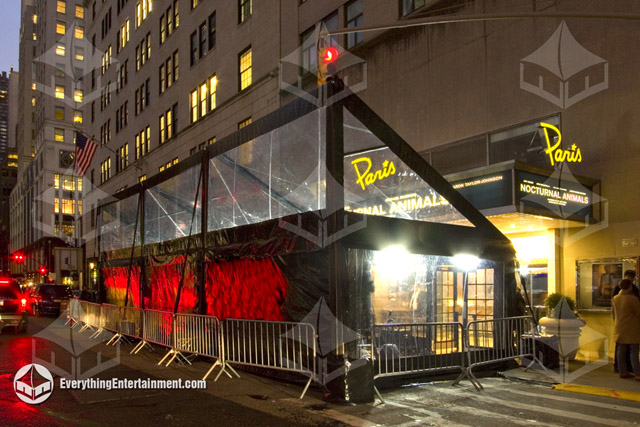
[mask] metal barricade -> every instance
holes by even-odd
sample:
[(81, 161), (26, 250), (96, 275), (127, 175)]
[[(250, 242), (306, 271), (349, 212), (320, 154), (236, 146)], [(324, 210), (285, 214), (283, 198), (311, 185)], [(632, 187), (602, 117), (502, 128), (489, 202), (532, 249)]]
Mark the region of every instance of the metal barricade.
[(119, 331), (121, 335), (139, 339), (143, 339), (143, 330), (144, 312), (142, 309), (133, 307), (121, 307), (121, 313), (119, 323)]
[(463, 335), (462, 324), (451, 322), (449, 323), (434, 323), (376, 324), (373, 328), (373, 352), (377, 368), (374, 378), (423, 372), (424, 373), (451, 370), (457, 370), (464, 371), (464, 360), (465, 356), (462, 343)]
[(71, 327), (73, 327), (79, 322), (81, 309), (80, 306), (80, 300), (76, 298), (69, 299), (69, 305), (67, 311), (67, 320), (65, 325), (71, 324)]
[(115, 334), (113, 336), (107, 343), (107, 345), (114, 343), (118, 339), (119, 335), (119, 327), (118, 323), (120, 315), (120, 311), (121, 307), (115, 305), (109, 304), (102, 304), (102, 312), (101, 327), (93, 336), (94, 338), (101, 334), (105, 330), (109, 331)]
[(173, 313), (149, 309), (144, 311), (143, 324), (143, 339), (132, 349), (131, 353), (137, 354), (142, 348), (151, 343), (167, 347), (171, 350), (158, 362), (158, 365), (162, 364), (169, 355), (177, 353), (174, 347), (174, 320), (175, 316)]
[(472, 370), (477, 367), (525, 357), (535, 358), (535, 341), (522, 336), (534, 331), (534, 326), (531, 317), (512, 317), (508, 318), (474, 321), (470, 322), (465, 330), (465, 341), (467, 360), (465, 372), (455, 381), (455, 385), (466, 376), (479, 391), (483, 387), (474, 375)]
[(177, 351), (167, 365), (182, 352), (195, 354), (216, 359), (214, 364), (203, 377), (204, 381), (217, 365), (222, 367), (214, 381), (215, 382), (224, 371), (230, 378), (232, 377), (226, 369), (229, 368), (235, 375), (239, 377), (236, 371), (230, 366), (225, 363), (224, 352), (224, 348), (222, 344), (222, 326), (220, 322), (216, 317), (210, 316), (190, 314), (176, 314), (174, 322), (174, 349)]
[(223, 344), (225, 362), (230, 363), (296, 372), (309, 377), (309, 378), (299, 399), (303, 398), (312, 380), (317, 381), (316, 341), (317, 337), (315, 329), (311, 324), (303, 323), (233, 319), (226, 319), (224, 323)]
[(93, 303), (81, 301), (81, 307), (83, 310), (81, 317), (83, 318), (84, 326), (81, 328), (80, 333), (86, 329), (99, 329), (101, 325), (101, 305)]

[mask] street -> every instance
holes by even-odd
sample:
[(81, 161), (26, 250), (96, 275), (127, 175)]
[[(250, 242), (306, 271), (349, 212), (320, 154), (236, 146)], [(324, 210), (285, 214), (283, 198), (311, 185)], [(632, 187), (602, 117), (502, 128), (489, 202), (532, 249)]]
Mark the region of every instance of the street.
[[(72, 357), (58, 337), (71, 336), (64, 320), (47, 317), (32, 317), (27, 335), (15, 335), (11, 329), (6, 329), (0, 337), (0, 411), (3, 425), (13, 426), (48, 425), (200, 425), (207, 424), (229, 426), (275, 425), (280, 426), (320, 425), (391, 426), (425, 425), (444, 426), (548, 425), (569, 426), (631, 426), (640, 424), (640, 404), (631, 401), (557, 391), (545, 386), (497, 378), (483, 378), (484, 391), (478, 393), (467, 380), (455, 388), (448, 382), (417, 384), (391, 390), (381, 390), (386, 404), (338, 406), (323, 402), (320, 390), (312, 388), (302, 402), (298, 398), (300, 387), (239, 371), (241, 378), (230, 379), (224, 375), (216, 382), (212, 381), (217, 371), (208, 378), (206, 390), (61, 390), (54, 374), (55, 388), (50, 398), (40, 405), (30, 405), (20, 402), (13, 391), (13, 378), (20, 367), (31, 362), (34, 349), (36, 357), (69, 370)], [(173, 363), (169, 368), (156, 365), (165, 352), (157, 346), (154, 351), (143, 350), (137, 355), (129, 355), (132, 344), (120, 345), (118, 364), (95, 374), (95, 378), (200, 379), (211, 364), (200, 360), (189, 367)], [(109, 337), (106, 333), (97, 339), (93, 347), (83, 352), (81, 337), (92, 335), (88, 330), (78, 334), (73, 329), (75, 350), (86, 369), (97, 361), (105, 362), (117, 358), (117, 350), (104, 344)], [(56, 341), (30, 337), (38, 333)], [(51, 351), (55, 352), (55, 360), (50, 357)]]

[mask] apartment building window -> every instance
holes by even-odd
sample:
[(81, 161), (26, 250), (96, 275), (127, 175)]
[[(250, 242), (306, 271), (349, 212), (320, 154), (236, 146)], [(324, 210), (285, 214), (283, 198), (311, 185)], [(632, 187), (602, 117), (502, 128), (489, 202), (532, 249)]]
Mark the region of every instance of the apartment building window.
[(58, 198), (54, 198), (54, 213), (60, 213), (60, 199)]
[(195, 31), (191, 34), (190, 39), (190, 50), (191, 56), (190, 54), (191, 66), (194, 66), (197, 61), (197, 31)]
[(82, 124), (83, 122), (83, 112), (79, 110), (74, 110), (73, 122), (77, 124)]
[(63, 107), (55, 107), (55, 119), (58, 120), (64, 120), (65, 112), (65, 108)]
[(61, 21), (57, 21), (56, 24), (56, 34), (60, 35), (64, 35), (65, 33), (65, 22)]
[(120, 64), (119, 69), (117, 75), (117, 91), (122, 90), (126, 85), (128, 81), (128, 59), (123, 62)]
[(140, 26), (147, 18), (149, 14), (152, 10), (152, 0), (140, 0), (136, 5), (136, 28)]
[(79, 215), (82, 215), (82, 205), (83, 201), (82, 200), (78, 200), (77, 202), (78, 212)]
[(204, 117), (207, 113), (208, 91), (208, 87), (207, 82), (205, 82), (200, 85), (199, 89), (200, 97), (200, 117)]
[(165, 63), (164, 63), (160, 65), (159, 70), (159, 93), (162, 94), (166, 89), (166, 67)]
[(61, 0), (57, 0), (56, 5), (56, 10), (57, 12), (62, 14), (66, 14), (66, 1)]
[(108, 119), (101, 127), (101, 145), (104, 145), (111, 141), (111, 136), (110, 119)]
[(149, 104), (150, 96), (150, 79), (147, 79), (144, 84), (140, 86), (140, 87), (135, 93), (136, 104), (135, 109), (135, 114), (137, 115), (141, 113)]
[(54, 189), (59, 189), (60, 187), (60, 175), (56, 173), (54, 175)]
[(75, 89), (74, 92), (74, 101), (77, 102), (82, 102), (83, 100), (83, 91), (80, 89)]
[(64, 86), (60, 85), (56, 85), (55, 88), (55, 98), (60, 99), (64, 99), (65, 95), (65, 90)]
[(82, 192), (83, 182), (83, 178), (81, 177), (77, 177), (77, 190), (78, 192)]
[(128, 18), (122, 25), (118, 34), (118, 53), (124, 48), (129, 41), (130, 39), (130, 21)]
[(81, 47), (75, 47), (75, 59), (79, 61), (83, 61), (84, 59), (84, 49)]
[(247, 126), (252, 123), (252, 118), (250, 117), (247, 118), (238, 123), (238, 129), (241, 129)]
[(75, 17), (79, 19), (84, 19), (84, 12), (85, 10), (83, 6), (79, 5), (75, 5)]
[(146, 180), (146, 174), (140, 176), (139, 175), (138, 180), (140, 183)]
[(160, 43), (163, 44), (167, 37), (172, 36), (174, 29), (178, 29), (179, 23), (179, 6), (178, 0), (174, 0), (169, 6), (166, 10), (165, 14), (161, 15), (160, 20)]
[(117, 152), (116, 161), (116, 173), (121, 171), (125, 169), (128, 165), (128, 143), (125, 143), (124, 145), (119, 148), (118, 148)]
[(150, 59), (151, 48), (151, 44), (150, 31), (141, 41), (140, 45), (136, 46), (136, 72)]
[(216, 43), (216, 12), (214, 11), (213, 13), (209, 15), (208, 20), (208, 33), (209, 31), (208, 49), (210, 50), (214, 48)]
[(239, 0), (239, 23), (242, 23), (249, 19), (252, 13), (252, 0)]
[(202, 23), (201, 24), (199, 28), (200, 43), (199, 50), (199, 57), (202, 58), (205, 54), (206, 56), (207, 48), (207, 32), (208, 34), (207, 28), (206, 21)]
[(112, 24), (111, 15), (112, 10), (110, 7), (109, 9), (102, 20), (102, 34), (101, 32), (102, 39), (104, 39), (108, 33), (110, 29)]
[(402, 0), (402, 16), (408, 15), (410, 13), (424, 6), (425, 4), (425, 0)]
[(62, 213), (71, 215), (75, 214), (75, 200), (69, 199), (62, 199)]
[(197, 7), (199, 3), (199, 0), (191, 0), (191, 9), (193, 9)]
[(149, 152), (150, 148), (150, 127), (148, 126), (135, 136), (135, 146), (136, 144), (135, 159), (137, 160), (145, 155)]
[(191, 122), (193, 123), (197, 121), (198, 119), (198, 93), (197, 89), (191, 92), (190, 95), (191, 117)]
[(66, 51), (65, 45), (61, 44), (57, 44), (55, 50), (56, 55), (65, 57), (65, 49)]
[[(346, 8), (347, 22), (347, 27), (352, 28), (361, 27), (363, 24), (363, 7), (362, 0), (354, 0), (347, 4)], [(347, 36), (347, 48), (350, 48), (362, 42), (363, 40), (363, 32), (357, 32), (355, 33), (349, 33)]]
[(111, 178), (111, 159), (109, 156), (105, 161), (101, 162), (101, 183), (103, 183), (107, 181), (107, 180)]
[(101, 69), (102, 71), (102, 75), (104, 75), (110, 66), (112, 62), (112, 47), (110, 44), (106, 49), (102, 56), (102, 65)]
[(243, 51), (239, 55), (239, 87), (241, 91), (248, 87), (252, 84), (252, 53), (251, 46)]
[(116, 133), (117, 133), (122, 129), (127, 126), (128, 122), (128, 101), (125, 101), (125, 103), (121, 105), (121, 107), (116, 110)]
[(59, 128), (55, 128), (54, 131), (54, 140), (57, 142), (64, 142), (64, 129)]
[(168, 65), (167, 66), (167, 83), (169, 87), (178, 80), (179, 74), (179, 54), (177, 50), (173, 54), (171, 58), (167, 60)]
[(215, 109), (217, 104), (216, 105), (217, 83), (217, 77), (214, 75), (209, 78), (208, 82), (209, 82), (210, 104), (210, 109), (211, 111)]
[(63, 175), (62, 178), (62, 189), (65, 190), (70, 191), (74, 191), (75, 189), (75, 177), (70, 175)]
[(129, 0), (116, 0), (117, 2), (117, 13), (119, 14), (122, 9), (123, 9), (128, 1)]
[(74, 37), (81, 40), (84, 39), (84, 27), (76, 25), (74, 31)]

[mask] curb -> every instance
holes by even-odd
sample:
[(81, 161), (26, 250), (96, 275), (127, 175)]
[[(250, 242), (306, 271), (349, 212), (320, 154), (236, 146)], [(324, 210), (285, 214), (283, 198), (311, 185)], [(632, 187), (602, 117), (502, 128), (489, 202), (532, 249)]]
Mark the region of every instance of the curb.
[(634, 392), (593, 386), (572, 384), (562, 383), (564, 384), (557, 384), (552, 386), (553, 389), (558, 390), (578, 393), (615, 398), (637, 402), (640, 402), (640, 392)]

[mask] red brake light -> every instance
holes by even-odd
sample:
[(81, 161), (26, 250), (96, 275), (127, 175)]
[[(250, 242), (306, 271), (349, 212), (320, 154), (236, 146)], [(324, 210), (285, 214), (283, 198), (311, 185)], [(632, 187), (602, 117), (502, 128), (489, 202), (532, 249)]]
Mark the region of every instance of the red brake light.
[(9, 284), (9, 281), (7, 280), (0, 280), (0, 284)]
[(22, 307), (26, 307), (27, 300), (24, 298), (22, 298), (21, 301)]

